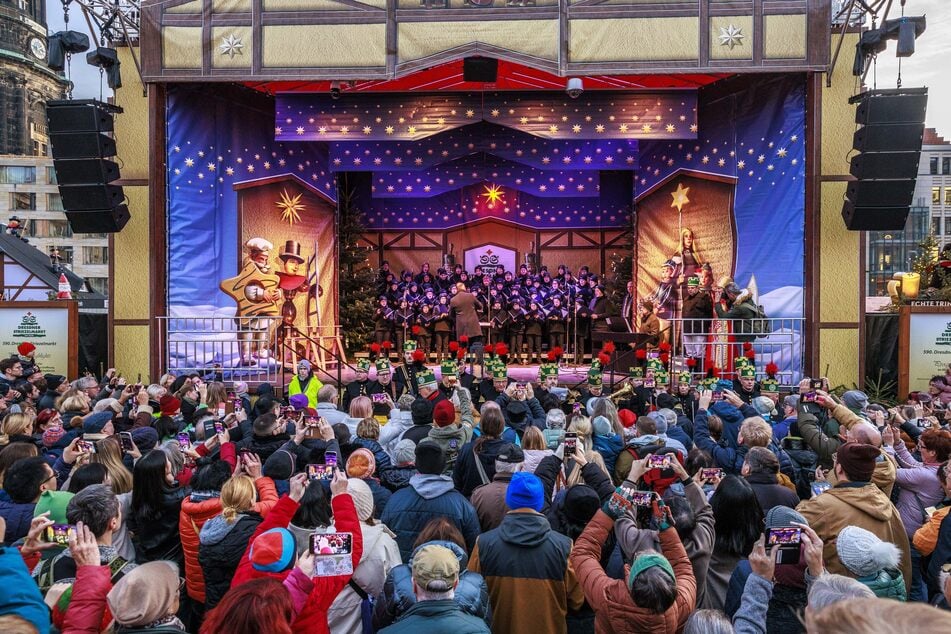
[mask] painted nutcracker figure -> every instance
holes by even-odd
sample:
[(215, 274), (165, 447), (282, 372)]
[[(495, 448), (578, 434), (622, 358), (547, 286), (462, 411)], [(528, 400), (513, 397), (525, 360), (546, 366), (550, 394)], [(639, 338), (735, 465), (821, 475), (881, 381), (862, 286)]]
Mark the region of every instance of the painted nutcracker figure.
[(280, 302), (282, 295), (279, 285), (279, 278), (271, 266), (270, 255), (274, 245), (261, 237), (254, 237), (244, 243), (245, 262), (237, 276), (223, 280), (220, 284), (221, 291), (233, 298), (237, 304), (235, 321), (237, 326), (237, 336), (240, 348), (240, 365), (257, 365), (257, 360), (267, 357), (274, 322), (272, 318), (278, 316), (281, 311)]

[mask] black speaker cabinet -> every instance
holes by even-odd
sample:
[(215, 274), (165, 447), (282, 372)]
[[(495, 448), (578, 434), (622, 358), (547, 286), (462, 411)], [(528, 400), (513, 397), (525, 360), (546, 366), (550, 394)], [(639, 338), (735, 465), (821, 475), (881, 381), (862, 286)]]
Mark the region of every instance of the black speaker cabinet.
[(105, 158), (117, 155), (117, 149), (114, 139), (102, 133), (92, 132), (81, 132), (77, 133), (58, 133), (49, 135), (53, 159)]
[(920, 152), (882, 152), (862, 153), (855, 156), (851, 159), (850, 173), (860, 180), (871, 179), (916, 179), (920, 156)]
[(498, 64), (498, 60), (494, 58), (482, 57), (468, 57), (463, 60), (463, 77), (465, 82), (474, 82), (493, 83), (497, 81)]
[(111, 209), (105, 209), (85, 211), (67, 211), (66, 216), (74, 233), (115, 233), (120, 231), (130, 219), (130, 214), (126, 205), (123, 204)]
[(97, 159), (66, 159), (62, 160), (54, 160), (54, 167), (58, 185), (70, 185), (100, 183), (108, 183), (118, 179), (120, 175), (118, 164), (112, 161)]
[(93, 100), (55, 100), (47, 102), (47, 109), (48, 129), (50, 134), (76, 132), (112, 132), (114, 128), (114, 114), (121, 111), (119, 107)]
[(854, 204), (861, 207), (871, 206), (886, 207), (907, 207), (912, 205), (916, 181), (910, 180), (864, 180), (850, 182), (847, 187), (846, 197)]
[(920, 152), (924, 131), (924, 123), (911, 123), (909, 124), (876, 124), (864, 126), (854, 133), (853, 147), (860, 152), (882, 152), (915, 151)]
[(879, 231), (903, 231), (910, 209), (909, 207), (858, 207), (846, 200), (843, 207), (842, 215), (848, 230)]
[(917, 123), (924, 123), (925, 119), (928, 99), (927, 92), (912, 94), (873, 94), (860, 101), (856, 110), (855, 122), (863, 125), (878, 124)]
[(101, 184), (85, 184), (83, 185), (60, 185), (59, 189), (64, 209), (71, 211), (83, 211), (114, 208), (122, 203), (124, 199), (123, 187)]

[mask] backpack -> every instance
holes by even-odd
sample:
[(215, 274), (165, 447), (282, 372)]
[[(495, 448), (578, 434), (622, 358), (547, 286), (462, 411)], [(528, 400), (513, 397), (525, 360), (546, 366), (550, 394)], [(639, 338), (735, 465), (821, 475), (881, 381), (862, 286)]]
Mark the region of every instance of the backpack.
[(762, 305), (758, 304), (754, 304), (756, 314), (755, 318), (750, 320), (750, 333), (755, 335), (759, 338), (764, 338), (771, 334), (772, 330), (770, 321)]
[(815, 479), (815, 474), (819, 461), (818, 454), (806, 445), (802, 438), (798, 437), (788, 436), (783, 439), (781, 444), (793, 467), (792, 481), (800, 498), (804, 500), (811, 498), (811, 487)]
[[(641, 480), (658, 494), (662, 496), (667, 489), (680, 479), (672, 469), (663, 469), (655, 468), (647, 471)], [(644, 459), (648, 454), (659, 455), (670, 455), (682, 465), (683, 461), (678, 450), (661, 444), (637, 447), (628, 445), (623, 448), (636, 460)]]

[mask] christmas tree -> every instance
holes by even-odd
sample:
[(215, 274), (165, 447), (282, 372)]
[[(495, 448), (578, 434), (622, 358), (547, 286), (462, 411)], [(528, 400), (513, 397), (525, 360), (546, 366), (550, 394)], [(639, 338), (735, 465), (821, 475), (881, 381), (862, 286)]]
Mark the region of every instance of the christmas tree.
[(354, 206), (354, 192), (348, 189), (343, 181), (338, 202), (340, 212), (338, 232), (339, 258), (339, 277), (340, 319), (344, 348), (350, 353), (362, 348), (373, 333), (373, 315), (375, 306), (376, 276), (368, 261), (368, 250), (357, 243), (363, 233), (362, 212)]
[(938, 261), (939, 243), (937, 239), (933, 233), (929, 233), (922, 241), (918, 243), (918, 254), (913, 261), (912, 270), (920, 275), (923, 287), (927, 285)]
[(612, 283), (611, 296), (615, 305), (619, 310), (622, 305), (626, 290), (627, 283), (633, 279), (633, 259), (634, 239), (636, 234), (635, 227), (635, 215), (632, 211), (627, 214), (627, 221), (624, 228), (624, 234), (618, 239), (617, 244), (618, 251), (612, 252), (610, 256), (610, 266)]

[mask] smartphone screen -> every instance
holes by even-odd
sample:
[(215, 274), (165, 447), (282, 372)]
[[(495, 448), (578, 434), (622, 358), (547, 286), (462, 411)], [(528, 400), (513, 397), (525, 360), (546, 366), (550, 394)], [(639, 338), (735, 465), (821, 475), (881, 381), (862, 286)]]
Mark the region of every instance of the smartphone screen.
[(723, 478), (723, 473), (722, 469), (716, 468), (701, 468), (701, 477), (706, 480), (717, 478)]
[(324, 480), (328, 481), (333, 479), (334, 471), (336, 467), (336, 463), (331, 465), (319, 463), (320, 464), (310, 464), (306, 465), (305, 469), (308, 479), (313, 481), (320, 480)]
[(815, 403), (817, 398), (817, 393), (814, 391), (810, 391), (802, 394), (802, 402), (807, 403)]
[(565, 447), (564, 450), (564, 454), (566, 457), (575, 455), (577, 444), (577, 432), (566, 432), (564, 442)]
[(119, 435), (120, 440), (123, 451), (133, 451), (135, 447), (131, 432), (120, 432)]
[(711, 394), (711, 401), (715, 402), (720, 401), (722, 401), (723, 397), (723, 395), (722, 391), (713, 391)]
[(636, 491), (631, 494), (631, 501), (634, 506), (651, 506), (654, 498), (654, 493), (650, 491)]
[(346, 533), (312, 533), (310, 540), (310, 549), (311, 553), (317, 556), (352, 555), (352, 533)]
[(325, 451), (325, 463), (328, 467), (331, 466), (336, 467), (337, 463), (337, 453), (333, 451)]
[(69, 537), (75, 534), (75, 526), (68, 524), (54, 524), (47, 527), (46, 531), (45, 540), (48, 542), (57, 544), (63, 546), (68, 546)]
[(652, 468), (659, 468), (663, 469), (670, 466), (670, 457), (667, 455), (651, 455), (648, 461), (648, 466)]
[(767, 541), (768, 546), (778, 545), (781, 547), (798, 547), (801, 542), (801, 529), (797, 527), (781, 527), (779, 528), (772, 528), (768, 530)]
[(176, 434), (176, 438), (183, 452), (191, 447), (191, 446), (189, 433), (184, 432)]
[[(217, 406), (217, 416), (220, 420), (220, 418), (224, 418), (227, 413), (231, 413), (227, 402), (219, 402)], [(233, 405), (230, 409), (233, 411)]]
[(77, 450), (82, 453), (86, 453), (95, 454), (96, 452), (95, 443), (87, 440), (80, 440), (77, 444)]
[(375, 393), (370, 396), (373, 403), (385, 403), (387, 398), (385, 394), (381, 393)]
[(220, 434), (224, 432), (225, 430), (224, 424), (218, 421), (214, 421), (214, 429), (216, 434)]

